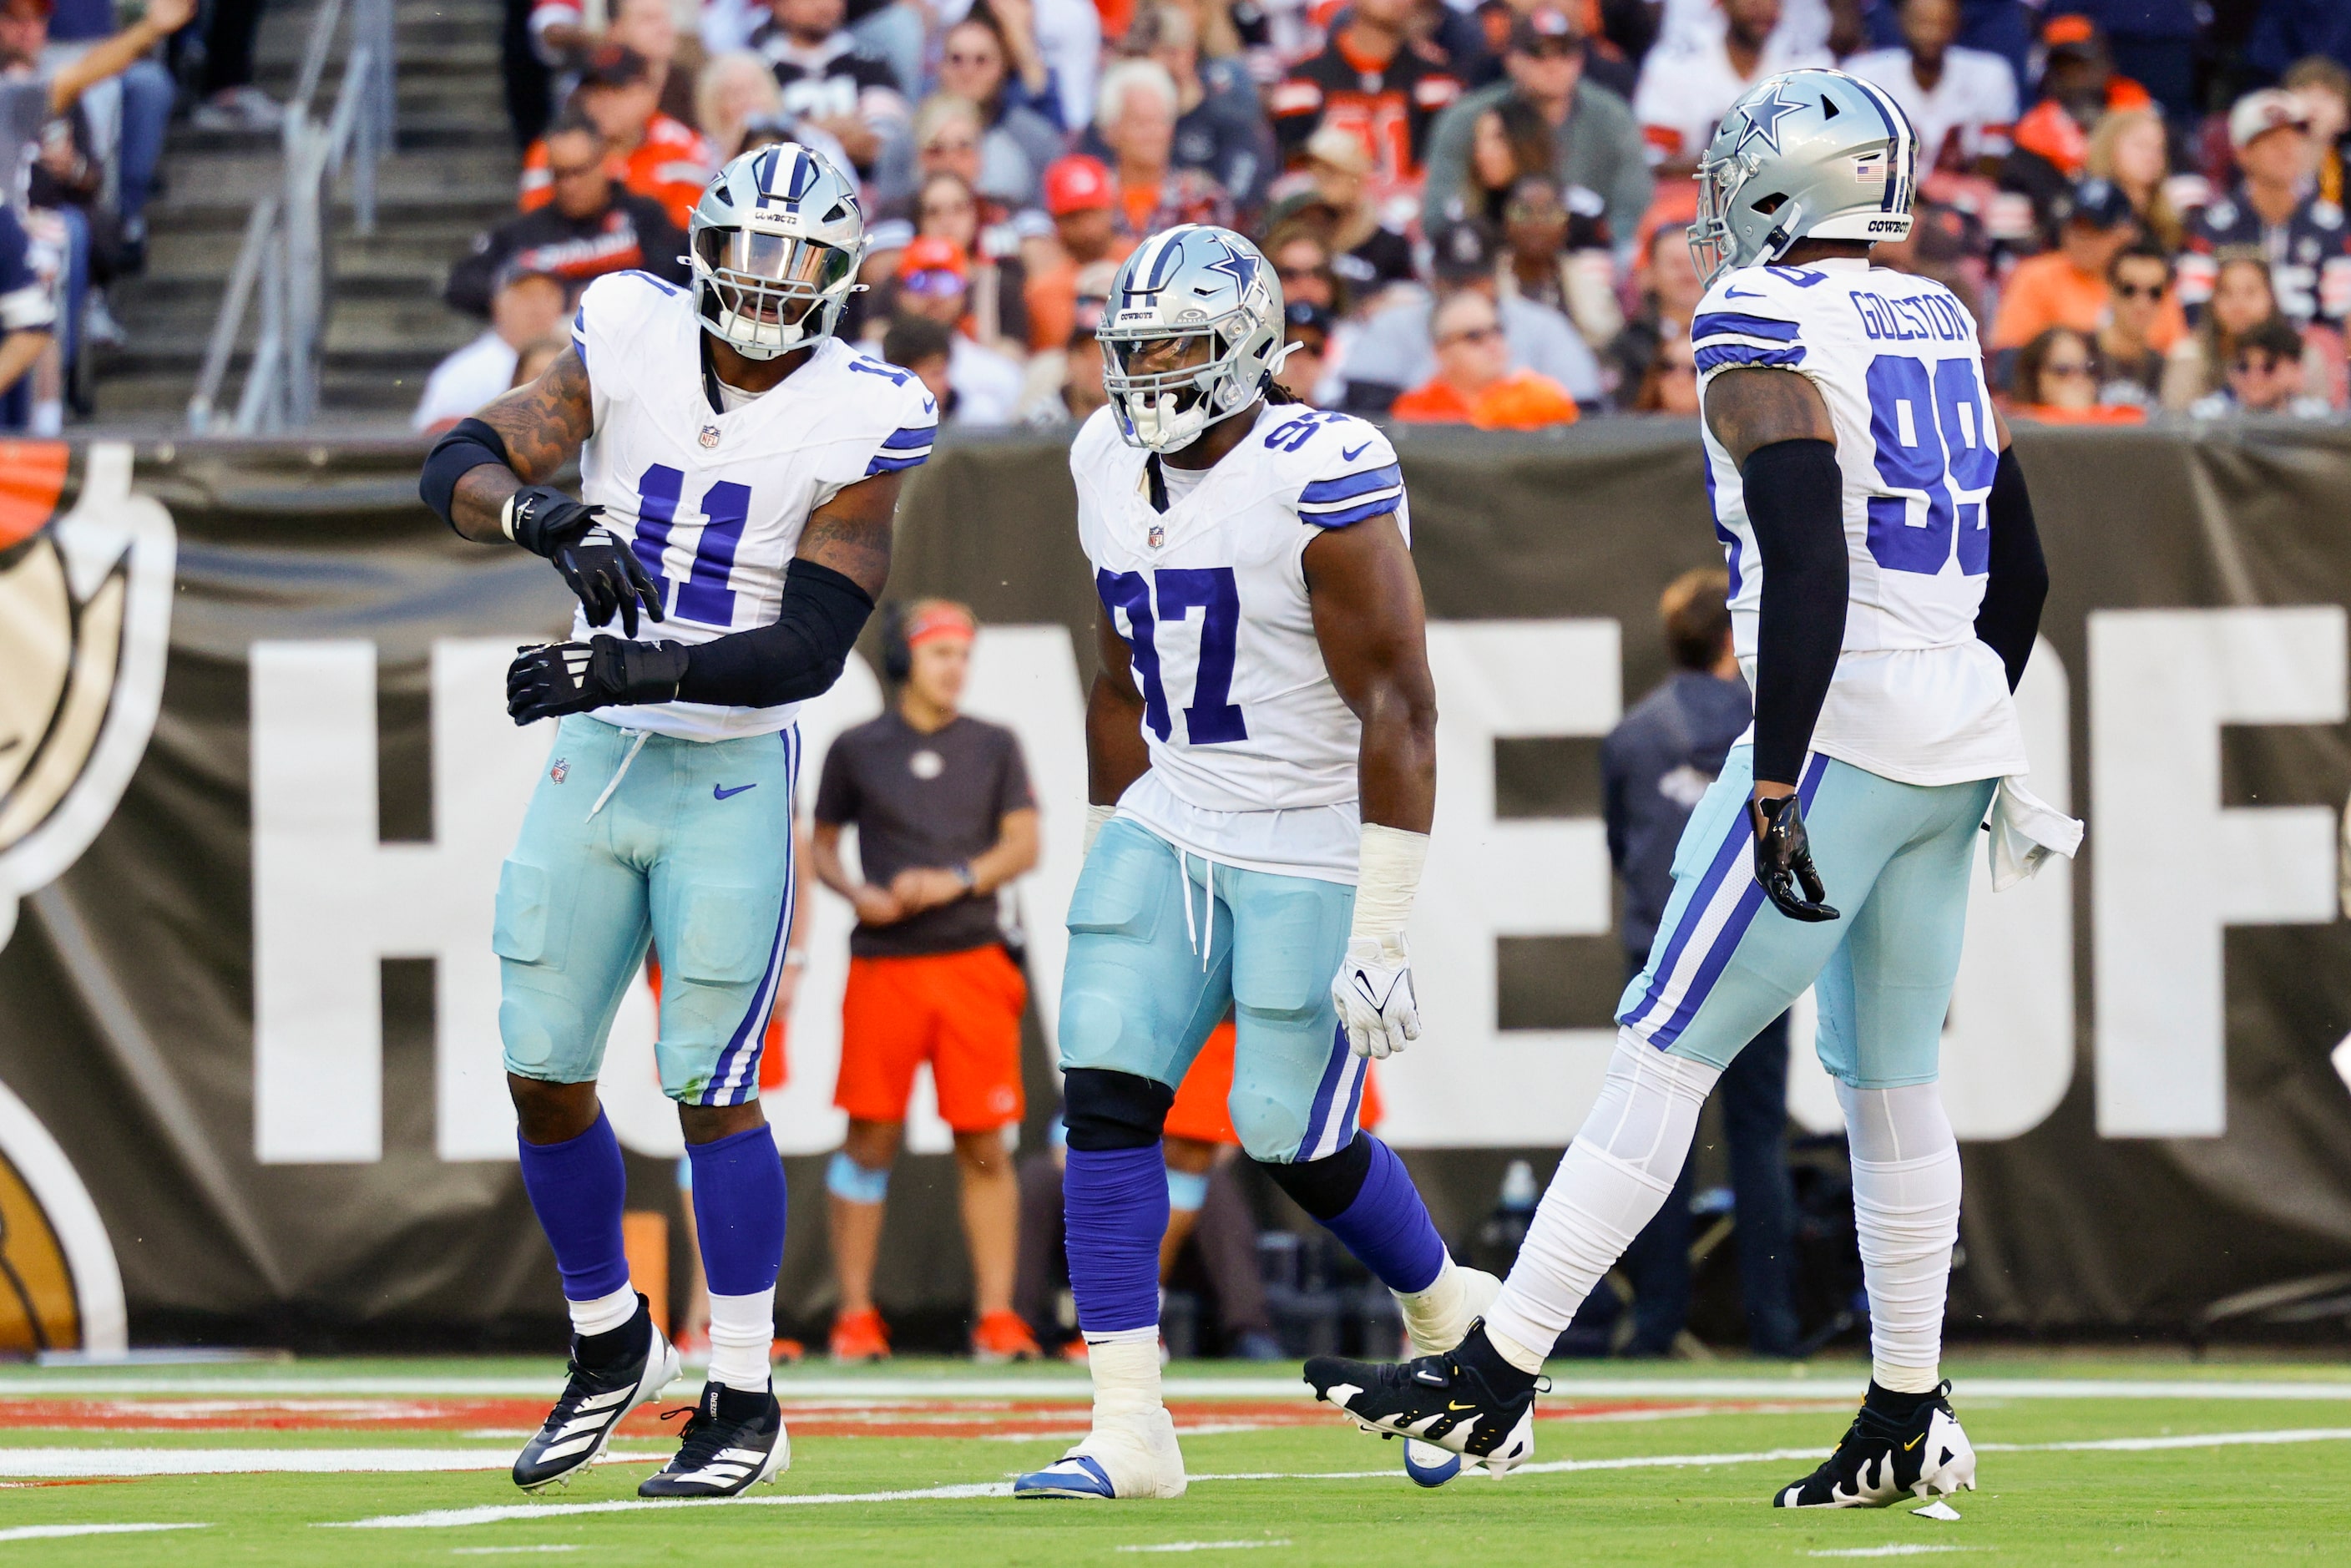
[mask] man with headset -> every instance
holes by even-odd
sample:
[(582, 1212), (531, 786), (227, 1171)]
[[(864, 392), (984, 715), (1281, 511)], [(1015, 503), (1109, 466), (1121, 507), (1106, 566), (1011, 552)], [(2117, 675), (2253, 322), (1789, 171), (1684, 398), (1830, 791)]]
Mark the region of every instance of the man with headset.
[[(1024, 1114), (1019, 1038), (1028, 993), (998, 919), (996, 892), (1038, 862), (1038, 814), (1019, 747), (1012, 731), (959, 713), (977, 620), (963, 604), (925, 599), (886, 615), (883, 661), (895, 699), (881, 716), (842, 733), (826, 756), (814, 810), (813, 863), (821, 881), (856, 907), (835, 1102), (850, 1117), (847, 1134), (828, 1172), (831, 1230), (840, 1295), (830, 1350), (835, 1361), (872, 1361), (889, 1355), (887, 1332), (870, 1294), (886, 1192), (917, 1064), (930, 1062), (940, 1115), (953, 1129), (977, 1309), (972, 1350), (982, 1360), (1029, 1359), (1040, 1354), (1031, 1331), (1012, 1310), (1019, 1193), (1004, 1133)], [(841, 831), (854, 824), (861, 875), (852, 875), (841, 859)]]

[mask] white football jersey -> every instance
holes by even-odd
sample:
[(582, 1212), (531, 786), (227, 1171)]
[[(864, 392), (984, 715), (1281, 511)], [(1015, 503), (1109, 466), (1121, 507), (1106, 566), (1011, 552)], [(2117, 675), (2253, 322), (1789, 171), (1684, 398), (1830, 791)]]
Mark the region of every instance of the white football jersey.
[(1703, 153), (1732, 104), (1766, 77), (1802, 68), (1831, 66), (1834, 62), (1825, 51), (1791, 37), (1784, 25), (1768, 38), (1754, 77), (1741, 77), (1731, 61), (1724, 37), (1686, 34), (1678, 39), (1661, 39), (1644, 60), (1632, 104), (1651, 163), (1695, 161)]
[[(1729, 271), (1705, 293), (1691, 330), (1702, 399), (1714, 376), (1736, 367), (1785, 367), (1811, 379), (1831, 411), (1842, 475), (1851, 592), (1841, 659), (1813, 735), (1813, 749), (1904, 783), (1936, 785), (2024, 773), (2028, 766), (2001, 658), (1973, 633), (1989, 570), (1987, 501), (1998, 464), (1998, 444), (1973, 318), (1941, 284), (1848, 259)], [(1737, 467), (1709, 429), (1703, 434), (1718, 533), (1726, 544), (1736, 650), (1751, 684), (1763, 575)]]
[[(845, 487), (871, 476), (912, 468), (927, 458), (937, 422), (936, 405), (915, 377), (829, 337), (780, 384), (723, 413), (712, 404), (723, 392), (704, 370), (700, 324), (688, 290), (633, 270), (597, 279), (583, 296), (571, 332), (592, 384), (593, 431), (580, 455), (583, 499), (604, 507), (601, 521), (630, 544), (659, 588), (666, 621), (640, 621), (639, 638), (695, 644), (771, 623), (777, 617), (786, 572), (810, 514)], [(705, 741), (774, 732), (790, 725), (799, 704), (751, 708), (678, 702), (600, 709), (594, 716), (624, 727)], [(577, 613), (572, 637), (619, 633), (618, 622), (593, 629)]]
[(1970, 166), (1980, 157), (2006, 155), (2018, 110), (2018, 92), (2012, 66), (2001, 55), (1954, 46), (1946, 51), (1941, 77), (1931, 93), (1917, 83), (1907, 50), (1890, 48), (1855, 55), (1841, 68), (1886, 90), (1904, 110), (1918, 138), (1920, 169), (1932, 171), (1951, 152)]
[(1081, 537), (1105, 612), (1130, 647), (1152, 766), (1120, 801), (1120, 811), (1180, 847), (1241, 867), (1352, 883), (1357, 865), (1359, 722), (1332, 682), (1316, 637), (1301, 560), (1318, 533), (1393, 513), (1409, 541), (1409, 516), (1396, 455), (1384, 434), (1362, 420), (1299, 404), (1268, 404), (1247, 436), (1186, 491), (1180, 475), (1165, 514), (1151, 506), (1144, 452), (1123, 444), (1108, 409), (1090, 416), (1071, 449)]

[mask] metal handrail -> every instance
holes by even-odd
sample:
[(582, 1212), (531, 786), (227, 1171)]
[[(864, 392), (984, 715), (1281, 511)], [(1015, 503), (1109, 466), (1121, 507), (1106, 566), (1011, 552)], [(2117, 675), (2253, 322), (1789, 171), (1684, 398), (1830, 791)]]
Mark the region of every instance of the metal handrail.
[(284, 110), (281, 189), (256, 203), (231, 274), (186, 418), (192, 434), (214, 429), (220, 397), (248, 313), (257, 297), (260, 309), (256, 338), (232, 426), (240, 434), (308, 425), (317, 416), (330, 266), (325, 222), (332, 183), (350, 167), (356, 232), (372, 234), (376, 214), (375, 164), (393, 145), (396, 116), (392, 0), (352, 0), (349, 47), (334, 104), (322, 126), (311, 107), (346, 14), (344, 0), (324, 0), (311, 27), (295, 91)]

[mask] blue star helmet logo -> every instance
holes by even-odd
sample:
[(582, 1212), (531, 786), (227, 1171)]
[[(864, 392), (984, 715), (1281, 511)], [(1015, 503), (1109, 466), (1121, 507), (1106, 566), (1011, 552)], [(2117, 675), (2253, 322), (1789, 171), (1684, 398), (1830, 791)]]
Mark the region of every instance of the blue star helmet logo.
[(1788, 115), (1810, 106), (1801, 102), (1790, 102), (1781, 97), (1782, 84), (1774, 83), (1768, 96), (1746, 105), (1741, 111), (1744, 123), (1733, 150), (1733, 156), (1743, 154), (1751, 141), (1761, 141), (1775, 155), (1781, 152), (1778, 131), (1779, 123)]
[(1237, 293), (1245, 296), (1258, 277), (1261, 263), (1257, 256), (1247, 249), (1238, 248), (1221, 238), (1216, 238), (1214, 242), (1223, 253), (1220, 259), (1207, 264), (1206, 270), (1225, 274), (1235, 281)]

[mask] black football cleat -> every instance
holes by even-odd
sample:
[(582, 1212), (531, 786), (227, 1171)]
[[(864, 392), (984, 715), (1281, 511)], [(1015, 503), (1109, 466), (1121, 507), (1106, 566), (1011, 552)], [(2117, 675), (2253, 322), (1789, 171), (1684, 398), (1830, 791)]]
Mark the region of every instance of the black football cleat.
[(1455, 1350), (1401, 1364), (1375, 1364), (1327, 1356), (1310, 1358), (1303, 1373), (1318, 1399), (1338, 1405), (1365, 1430), (1433, 1444), (1484, 1466), (1497, 1477), (1527, 1461), (1533, 1450), (1531, 1421), (1535, 1395), (1543, 1385), (1504, 1361), (1484, 1336), (1481, 1321)]
[(645, 1298), (640, 1293), (635, 1317), (618, 1330), (585, 1338), (574, 1336), (567, 1385), (540, 1430), (527, 1443), (511, 1471), (516, 1484), (528, 1492), (569, 1480), (600, 1456), (622, 1420), (637, 1406), (653, 1401), (680, 1372), (679, 1355), (652, 1321)]
[(1867, 1397), (1832, 1456), (1809, 1476), (1776, 1491), (1771, 1501), (1777, 1508), (1835, 1508), (1886, 1507), (1909, 1497), (1930, 1500), (1976, 1487), (1976, 1456), (1949, 1402), (1949, 1382), (1926, 1396), (1893, 1395), (1872, 1383)]
[(727, 1498), (738, 1495), (752, 1486), (775, 1479), (789, 1464), (789, 1439), (773, 1390), (745, 1392), (712, 1381), (707, 1383), (683, 1431), (680, 1450), (665, 1467), (639, 1485), (638, 1495), (649, 1498)]

